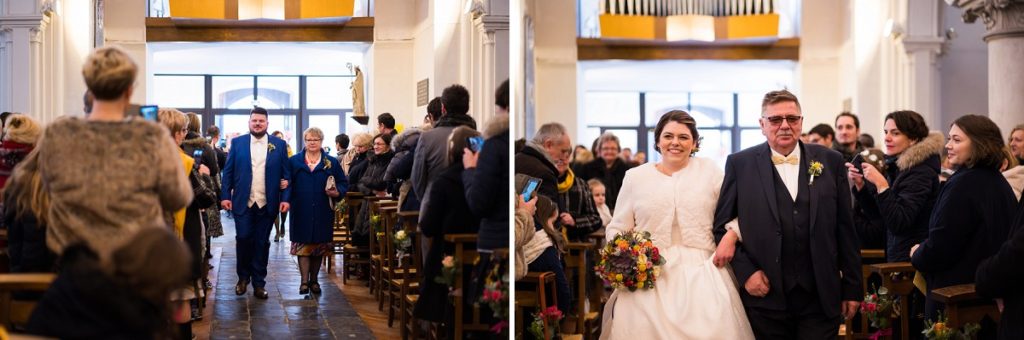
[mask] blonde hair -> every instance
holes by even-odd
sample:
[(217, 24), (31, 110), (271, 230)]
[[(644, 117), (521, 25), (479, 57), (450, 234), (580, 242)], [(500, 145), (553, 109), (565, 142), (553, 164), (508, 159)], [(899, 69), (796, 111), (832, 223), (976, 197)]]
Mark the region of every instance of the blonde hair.
[(134, 85), (138, 67), (132, 58), (123, 50), (117, 47), (103, 47), (95, 50), (88, 56), (82, 69), (82, 74), (87, 87), (97, 100), (114, 100), (120, 97)]
[(39, 169), (39, 148), (35, 148), (15, 167), (9, 180), (3, 190), (3, 196), (17, 197), (14, 208), (16, 218), (21, 219), (27, 212), (36, 218), (38, 227), (43, 228), (46, 224), (47, 213), (49, 209), (50, 203), (48, 192), (44, 190), (41, 175)]
[(323, 134), (322, 130), (316, 127), (310, 127), (305, 130), (303, 134), (303, 138), (304, 138), (308, 135), (313, 135), (314, 137), (319, 138), (322, 142), (324, 138), (324, 134)]
[(352, 145), (357, 146), (370, 147), (373, 140), (373, 135), (366, 133), (360, 133), (355, 135), (352, 139)]
[(201, 119), (199, 115), (193, 112), (185, 113), (187, 120), (187, 127), (188, 131), (198, 134), (200, 133), (201, 123)]
[(9, 117), (4, 128), (4, 138), (17, 143), (34, 145), (37, 141), (42, 132), (42, 127), (32, 118), (26, 115), (14, 113)]
[(158, 113), (158, 122), (169, 130), (172, 137), (178, 132), (185, 129), (187, 121), (185, 114), (174, 108), (159, 108)]

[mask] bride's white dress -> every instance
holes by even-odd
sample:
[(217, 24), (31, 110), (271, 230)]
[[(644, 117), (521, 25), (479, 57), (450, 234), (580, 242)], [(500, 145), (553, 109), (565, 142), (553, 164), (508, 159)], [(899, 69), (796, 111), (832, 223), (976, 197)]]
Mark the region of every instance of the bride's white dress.
[(711, 230), (716, 206), (724, 173), (710, 159), (690, 158), (687, 167), (669, 176), (657, 170), (652, 162), (627, 171), (618, 199), (613, 218), (606, 231), (608, 240), (624, 231), (633, 229), (650, 232), (654, 243), (666, 260), (653, 290), (615, 291), (605, 306), (601, 339), (755, 339), (737, 291), (736, 281), (730, 267), (717, 268), (712, 262), (715, 245)]

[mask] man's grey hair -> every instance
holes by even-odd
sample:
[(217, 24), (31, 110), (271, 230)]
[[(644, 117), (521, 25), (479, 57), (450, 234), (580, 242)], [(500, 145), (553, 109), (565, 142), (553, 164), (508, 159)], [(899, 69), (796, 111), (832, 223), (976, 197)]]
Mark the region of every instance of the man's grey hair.
[(568, 134), (565, 127), (559, 123), (548, 123), (541, 126), (533, 137), (532, 142), (538, 145), (542, 145), (547, 140), (561, 139), (564, 136)]

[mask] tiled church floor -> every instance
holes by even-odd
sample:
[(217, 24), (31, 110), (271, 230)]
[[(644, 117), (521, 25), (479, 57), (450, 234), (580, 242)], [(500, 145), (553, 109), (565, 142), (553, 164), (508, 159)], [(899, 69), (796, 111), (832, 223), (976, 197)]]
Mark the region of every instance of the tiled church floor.
[(192, 325), (198, 339), (373, 339), (374, 335), (332, 278), (322, 269), (318, 280), (323, 288), (320, 295), (298, 294), (300, 278), (295, 257), (289, 254), (290, 245), (288, 241), (271, 242), (268, 268), (267, 287), (270, 299), (264, 300), (254, 298), (252, 286), (244, 296), (236, 296), (233, 289), (238, 277), (235, 271), (236, 257), (233, 220), (223, 218), (225, 236), (214, 239), (213, 244), (214, 258), (210, 261), (215, 267), (210, 276), (214, 286), (210, 293), (203, 320)]

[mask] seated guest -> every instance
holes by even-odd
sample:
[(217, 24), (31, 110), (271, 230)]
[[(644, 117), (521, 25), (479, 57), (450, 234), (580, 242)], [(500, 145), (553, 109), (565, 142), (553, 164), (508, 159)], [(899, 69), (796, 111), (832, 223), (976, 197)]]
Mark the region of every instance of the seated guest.
[(44, 222), (49, 204), (49, 200), (41, 182), (38, 167), (38, 151), (31, 153), (21, 162), (3, 190), (3, 224), (8, 230), (8, 250), (11, 273), (53, 272), (56, 256), (46, 247), (46, 227)]
[(190, 255), (186, 245), (164, 226), (150, 226), (145, 231), (134, 233), (123, 246), (112, 251), (110, 265), (102, 265), (97, 254), (83, 243), (77, 243), (66, 248), (60, 259), (60, 272), (33, 311), (26, 330), (31, 334), (64, 339), (158, 339), (177, 338), (175, 330), (169, 328), (168, 321), (172, 319), (171, 292), (188, 282)]
[[(545, 196), (540, 195), (536, 204), (536, 212), (534, 218), (534, 235), (523, 247), (523, 252), (529, 272), (553, 272), (555, 276), (557, 303), (558, 309), (567, 315), (570, 311), (572, 296), (572, 291), (564, 269), (561, 256), (566, 250), (566, 241), (562, 235), (554, 229), (554, 224), (558, 217), (558, 209), (556, 204)], [(517, 176), (517, 188), (520, 183), (518, 174)]]
[[(929, 293), (934, 289), (974, 282), (976, 270), (981, 261), (993, 255), (1008, 238), (1010, 221), (1015, 211), (1016, 202), (1011, 188), (998, 170), (1003, 160), (1002, 150), (1004, 143), (998, 127), (987, 117), (975, 115), (965, 115), (953, 122), (949, 134), (949, 141), (946, 145), (948, 160), (957, 170), (940, 190), (929, 224), (928, 237), (921, 243), (912, 247), (910, 253), (914, 268), (924, 273)], [(929, 298), (926, 302), (926, 318), (935, 318), (941, 307), (937, 301)]]
[[(478, 132), (466, 126), (460, 126), (451, 131), (447, 161), (448, 165), (428, 187), (421, 211), (419, 228), (425, 236), (431, 238), (430, 248), (427, 252), (426, 262), (423, 264), (424, 272), (420, 295), (414, 310), (415, 318), (436, 322), (442, 322), (447, 314), (448, 287), (433, 280), (441, 274), (442, 261), (446, 255), (454, 255), (454, 247), (443, 240), (444, 235), (453, 234), (478, 233), (480, 218), (471, 213), (466, 199), (462, 175), (465, 166), (460, 160), (464, 149), (467, 145), (466, 138), (474, 136), (480, 136)], [(463, 287), (468, 287), (469, 275), (464, 275), (468, 282), (463, 282)], [(467, 306), (474, 300), (464, 299)], [(471, 263), (461, 263), (465, 266), (471, 266)]]

